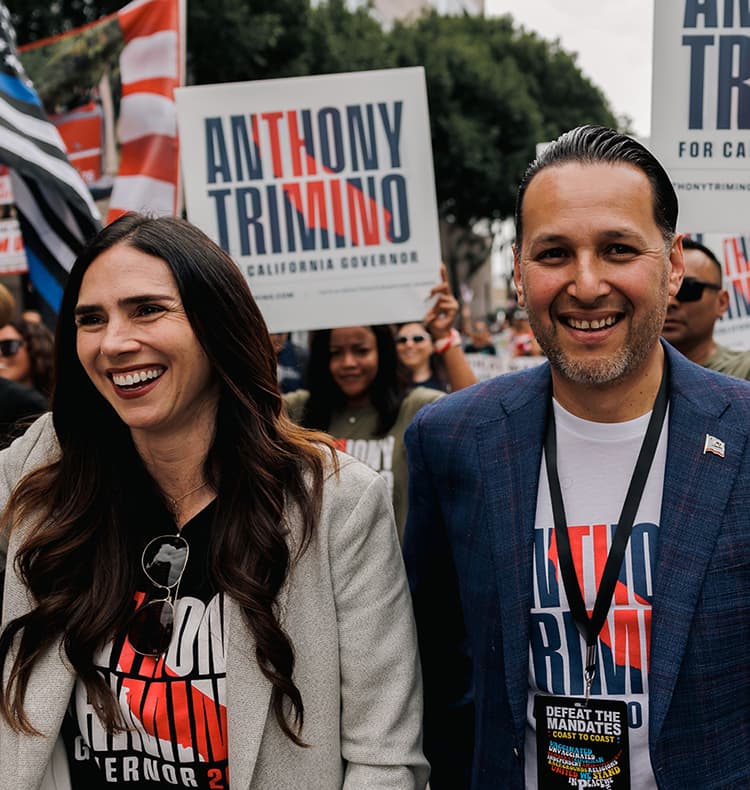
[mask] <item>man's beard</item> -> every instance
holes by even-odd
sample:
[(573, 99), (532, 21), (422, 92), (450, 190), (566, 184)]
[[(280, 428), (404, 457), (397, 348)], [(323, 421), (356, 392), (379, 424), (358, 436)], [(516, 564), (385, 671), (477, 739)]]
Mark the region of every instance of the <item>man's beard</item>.
[(532, 310), (528, 310), (530, 324), (536, 339), (554, 369), (571, 382), (586, 385), (605, 385), (622, 379), (640, 369), (651, 352), (661, 333), (666, 314), (668, 299), (668, 275), (666, 270), (659, 284), (659, 296), (663, 308), (646, 314), (637, 322), (632, 320), (625, 340), (621, 347), (614, 352), (600, 357), (571, 356), (563, 349), (558, 341), (556, 324), (546, 325), (539, 321)]

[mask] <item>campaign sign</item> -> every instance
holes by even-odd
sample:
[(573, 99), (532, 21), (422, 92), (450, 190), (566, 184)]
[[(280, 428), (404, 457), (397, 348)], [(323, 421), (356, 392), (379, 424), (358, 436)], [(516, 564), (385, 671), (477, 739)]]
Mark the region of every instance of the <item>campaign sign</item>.
[(11, 205), (14, 203), (14, 198), (12, 190), (11, 179), (7, 166), (4, 165), (0, 165), (0, 206)]
[(0, 275), (15, 274), (28, 272), (28, 267), (23, 240), (18, 221), (14, 218), (0, 219)]
[(484, 381), (509, 371), (508, 356), (507, 352), (504, 351), (496, 355), (486, 354), (475, 352), (465, 352), (465, 358), (476, 377), (478, 381)]
[(728, 308), (721, 318), (714, 326), (714, 339), (719, 343), (735, 350), (750, 350), (750, 239), (747, 235), (725, 236), (718, 234), (697, 234), (693, 236), (713, 251), (723, 268), (723, 284), (729, 294)]
[(424, 70), (420, 67), (179, 88), (175, 91), (187, 217), (231, 254), (244, 274), (272, 332), (394, 322), (422, 317), (430, 288), (439, 281), (440, 252), (429, 121)]
[(679, 229), (683, 231), (731, 233), (745, 232), (750, 208), (750, 5), (722, 0), (658, 0), (654, 6), (653, 74), (651, 147), (670, 174), (680, 202)]

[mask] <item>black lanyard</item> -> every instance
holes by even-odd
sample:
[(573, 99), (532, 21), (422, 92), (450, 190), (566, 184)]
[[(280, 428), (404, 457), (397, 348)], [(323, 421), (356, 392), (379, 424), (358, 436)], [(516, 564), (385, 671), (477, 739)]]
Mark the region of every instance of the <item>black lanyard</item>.
[(557, 451), (554, 412), (551, 394), (549, 399), (544, 449), (560, 569), (572, 617), (587, 646), (585, 666), (586, 700), (588, 698), (594, 675), (597, 640), (610, 608), (614, 591), (634, 521), (643, 493), (661, 432), (668, 404), (668, 362), (665, 357), (661, 382), (636, 463), (598, 589), (591, 618), (587, 614), (585, 605), (574, 567), (557, 467)]

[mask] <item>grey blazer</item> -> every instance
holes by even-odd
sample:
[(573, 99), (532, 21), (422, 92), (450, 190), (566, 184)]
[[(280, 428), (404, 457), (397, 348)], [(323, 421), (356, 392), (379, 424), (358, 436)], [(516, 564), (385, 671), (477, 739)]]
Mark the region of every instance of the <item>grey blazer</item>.
[[(236, 602), (228, 600), (227, 705), (231, 790), (420, 790), (426, 786), (428, 771), (421, 744), (422, 689), (412, 609), (388, 491), (381, 477), (349, 456), (341, 455), (339, 477), (332, 474), (326, 480), (319, 528), (307, 550), (293, 567), (278, 601), (281, 621), (294, 646), (296, 657), (294, 676), (305, 706), (304, 739), (311, 747), (297, 748), (280, 730), (270, 705), (271, 686), (256, 664), (254, 639)], [(0, 790), (61, 790), (70, 784), (59, 732), (76, 678), (57, 643), (34, 669), (24, 703), (31, 722), (43, 735), (39, 737), (18, 734), (0, 719)], [(8, 449), (0, 453), (0, 506), (22, 475), (49, 459), (57, 450), (50, 415), (45, 415)], [(13, 569), (13, 558), (28, 525), (22, 523), (9, 539), (2, 617), (3, 624), (29, 610), (31, 601)], [(299, 519), (291, 508), (288, 517), (292, 537), (299, 532)], [(0, 543), (0, 567), (7, 547)]]

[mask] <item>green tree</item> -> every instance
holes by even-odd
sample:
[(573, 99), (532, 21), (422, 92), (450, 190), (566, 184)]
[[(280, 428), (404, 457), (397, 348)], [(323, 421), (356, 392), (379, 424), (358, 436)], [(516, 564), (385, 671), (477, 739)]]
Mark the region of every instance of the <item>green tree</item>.
[(309, 0), (201, 0), (188, 3), (187, 25), (188, 81), (194, 84), (209, 84), (301, 75), (307, 73), (306, 63), (307, 29), (311, 14)]
[(582, 123), (617, 124), (601, 91), (582, 75), (572, 55), (530, 33), (517, 30), (509, 16), (493, 18), (462, 16), (440, 16), (432, 11), (411, 24), (396, 24), (389, 37), (395, 66), (424, 65), (430, 109), (434, 164), (440, 217), (465, 226), (480, 218), (505, 216), (512, 212), (517, 184), (528, 162), (534, 157), (536, 143), (552, 139), (565, 130)]
[(115, 12), (125, 4), (120, 0), (57, 0), (47, 3), (34, 3), (27, 0), (6, 0), (5, 4), (11, 15), (11, 20), (14, 26), (18, 43), (23, 44), (59, 34), (96, 20), (102, 16)]
[(312, 9), (306, 40), (305, 74), (321, 74), (392, 67), (394, 63), (394, 58), (389, 42), (388, 35), (370, 14), (366, 7), (359, 7), (353, 11), (349, 11), (344, 0), (331, 0)]

